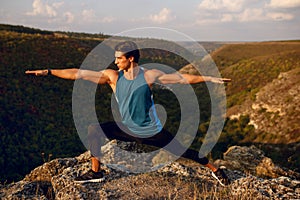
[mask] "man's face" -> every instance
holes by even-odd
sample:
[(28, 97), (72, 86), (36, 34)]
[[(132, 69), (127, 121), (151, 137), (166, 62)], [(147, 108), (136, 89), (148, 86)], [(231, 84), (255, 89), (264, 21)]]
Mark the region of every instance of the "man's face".
[(129, 68), (131, 64), (131, 59), (129, 58), (127, 58), (123, 55), (125, 54), (119, 51), (116, 51), (115, 54), (115, 63), (119, 69), (120, 70), (125, 70)]

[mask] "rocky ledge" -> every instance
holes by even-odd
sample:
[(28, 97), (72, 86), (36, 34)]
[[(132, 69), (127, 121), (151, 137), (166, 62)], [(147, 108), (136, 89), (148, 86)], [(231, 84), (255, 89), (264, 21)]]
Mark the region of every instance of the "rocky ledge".
[[(80, 184), (74, 182), (74, 178), (90, 169), (90, 154), (87, 152), (75, 158), (59, 158), (43, 164), (35, 169), (22, 180), (18, 182), (0, 186), (0, 198), (3, 199), (300, 199), (300, 177), (298, 173), (283, 169), (273, 163), (269, 158), (265, 157), (262, 151), (253, 146), (249, 147), (242, 147), (236, 146), (230, 148), (224, 155), (224, 160), (219, 160), (215, 163), (226, 166), (226, 171), (232, 182), (229, 186), (222, 187), (213, 179), (209, 170), (191, 161), (181, 159), (167, 165), (151, 172), (141, 173), (133, 173), (123, 170), (116, 169), (117, 163), (113, 166), (109, 164), (103, 165), (103, 168), (106, 172), (106, 180), (100, 183), (88, 183)], [(109, 155), (103, 158), (110, 162), (114, 155), (114, 149), (118, 144), (114, 142), (110, 142), (105, 146), (104, 151), (110, 151)], [(122, 168), (121, 163), (118, 167)]]

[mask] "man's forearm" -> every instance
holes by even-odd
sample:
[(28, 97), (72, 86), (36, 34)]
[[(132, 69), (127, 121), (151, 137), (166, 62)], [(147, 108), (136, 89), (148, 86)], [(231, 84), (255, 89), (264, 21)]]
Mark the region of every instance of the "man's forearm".
[(47, 68), (49, 69), (35, 70), (28, 70), (24, 73), (29, 74), (30, 74), (38, 76), (45, 76), (52, 75), (61, 78), (65, 79), (69, 79), (74, 80), (80, 78), (78, 75), (79, 69), (74, 69), (76, 68), (70, 69), (53, 69)]
[(203, 82), (207, 82), (212, 80), (212, 77), (208, 76), (193, 75), (187, 74), (174, 73), (172, 74), (163, 74), (163, 75), (159, 77), (159, 81), (164, 84), (172, 84), (176, 83), (185, 84), (194, 84)]
[(192, 75), (189, 74), (181, 74), (181, 75), (186, 81), (186, 83), (191, 84), (199, 83), (203, 82), (207, 82), (211, 81), (212, 78), (209, 76)]
[(61, 78), (65, 79), (74, 80), (81, 79), (93, 82), (99, 84), (105, 84), (109, 82), (109, 77), (102, 72), (104, 71), (99, 71), (83, 70), (74, 68), (72, 69), (53, 69), (33, 70), (28, 70), (24, 73), (29, 74), (30, 74), (38, 76), (45, 76), (52, 75)]
[(66, 79), (77, 80), (75, 79), (81, 78), (78, 75), (79, 69), (73, 68), (71, 69), (47, 69), (50, 70), (51, 75), (61, 78)]

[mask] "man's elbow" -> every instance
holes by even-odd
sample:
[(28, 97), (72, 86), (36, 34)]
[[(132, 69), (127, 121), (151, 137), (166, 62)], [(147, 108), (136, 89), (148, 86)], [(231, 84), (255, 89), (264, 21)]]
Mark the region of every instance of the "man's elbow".
[(74, 68), (73, 70), (72, 68), (72, 73), (70, 75), (70, 79), (76, 80), (79, 79), (84, 79), (84, 73), (83, 75), (82, 70)]

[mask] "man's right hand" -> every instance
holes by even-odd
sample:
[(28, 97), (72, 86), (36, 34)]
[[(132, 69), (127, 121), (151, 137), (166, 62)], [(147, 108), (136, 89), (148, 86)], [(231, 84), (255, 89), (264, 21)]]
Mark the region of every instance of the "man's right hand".
[(48, 74), (48, 69), (44, 69), (46, 70), (29, 70), (25, 71), (25, 74), (29, 74), (39, 76), (47, 76)]

